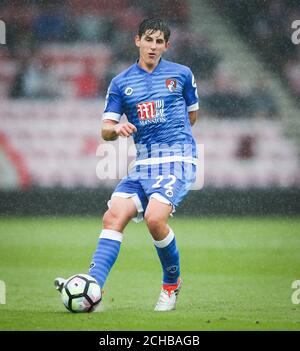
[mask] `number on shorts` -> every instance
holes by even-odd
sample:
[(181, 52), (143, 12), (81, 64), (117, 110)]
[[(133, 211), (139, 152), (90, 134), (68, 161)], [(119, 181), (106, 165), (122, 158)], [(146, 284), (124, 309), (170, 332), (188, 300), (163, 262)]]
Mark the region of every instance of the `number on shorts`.
[[(173, 189), (172, 185), (176, 182), (177, 179), (176, 176), (172, 175), (170, 175), (166, 178), (171, 180), (163, 186), (166, 189), (171, 190)], [(159, 188), (161, 187), (161, 183), (164, 179), (164, 176), (160, 175), (155, 178), (158, 179), (156, 183), (152, 185), (152, 188)]]

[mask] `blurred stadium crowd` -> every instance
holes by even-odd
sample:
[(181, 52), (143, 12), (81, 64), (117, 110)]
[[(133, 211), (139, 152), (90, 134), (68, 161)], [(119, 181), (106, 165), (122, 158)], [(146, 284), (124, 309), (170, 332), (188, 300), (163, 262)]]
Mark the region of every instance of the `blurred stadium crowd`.
[(219, 10), (228, 14), (230, 18), (238, 27), (247, 39), (256, 49), (259, 54), (263, 57), (270, 68), (276, 70), (281, 74), (283, 82), (287, 84), (296, 98), (300, 98), (300, 45), (296, 45), (292, 42), (291, 37), (294, 30), (291, 26), (295, 20), (300, 20), (300, 2), (296, 0), (277, 0), (267, 1), (255, 0), (251, 1), (229, 0), (225, 1), (219, 0), (214, 0), (214, 3), (218, 5)]
[[(193, 128), (197, 142), (205, 145), (205, 185), (215, 187), (236, 187), (241, 188), (278, 186), (285, 187), (300, 185), (299, 153), (294, 141), (284, 136), (279, 109), (280, 101), (276, 100), (265, 81), (259, 79), (255, 86), (242, 87), (223, 64), (222, 51), (216, 49), (210, 40), (191, 27), (191, 1), (163, 0), (153, 0), (149, 2), (141, 0), (70, 0), (66, 1), (16, 0), (0, 0), (0, 17), (7, 25), (7, 45), (0, 45), (0, 188), (5, 189), (40, 187), (87, 187), (112, 186), (116, 180), (100, 182), (95, 173), (97, 163), (96, 152), (100, 148), (98, 134), (106, 91), (111, 78), (137, 60), (138, 53), (134, 43), (134, 37), (139, 22), (145, 17), (159, 15), (169, 22), (172, 30), (171, 47), (165, 57), (191, 67), (196, 77), (201, 103), (201, 123)], [(269, 65), (283, 75), (297, 97), (300, 92), (300, 46), (291, 44), (288, 22), (297, 15), (299, 6), (286, 6), (287, 2), (277, 0), (268, 2), (256, 0), (252, 2), (236, 0), (221, 1), (215, 0), (214, 4), (228, 14), (231, 23), (235, 21), (246, 37), (266, 59)], [(126, 158), (125, 150), (121, 148), (119, 152)]]
[(150, 3), (143, 1), (115, 0), (87, 1), (80, 0), (60, 1), (45, 1), (31, 0), (22, 2), (1, 0), (0, 12), (7, 25), (7, 47), (0, 50), (0, 96), (14, 99), (19, 98), (48, 98), (53, 99), (74, 98), (91, 99), (105, 96), (108, 85), (112, 77), (134, 62), (137, 57), (137, 52), (133, 40), (136, 29), (142, 18), (156, 14), (153, 9), (159, 9), (157, 15), (163, 15), (172, 27), (171, 48), (165, 58), (190, 66), (201, 86), (205, 87), (205, 94), (201, 95), (201, 87), (199, 91), (202, 101), (202, 106), (207, 113), (222, 117), (258, 116), (274, 117), (277, 113), (277, 104), (271, 93), (262, 81), (257, 82), (257, 86), (245, 91), (241, 90), (229, 74), (219, 67), (222, 60), (212, 47), (208, 39), (192, 32), (189, 26), (190, 9), (187, 1), (155, 0)]

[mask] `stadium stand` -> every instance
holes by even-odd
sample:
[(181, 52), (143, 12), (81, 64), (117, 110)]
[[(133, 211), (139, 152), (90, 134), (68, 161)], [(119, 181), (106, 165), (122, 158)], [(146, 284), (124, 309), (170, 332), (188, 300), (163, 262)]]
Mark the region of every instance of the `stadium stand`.
[[(133, 9), (130, 1), (92, 1), (87, 5), (83, 0), (74, 0), (66, 2), (48, 2), (29, 1), (23, 4), (13, 1), (0, 3), (1, 12), (8, 26), (8, 45), (0, 47), (0, 146), (1, 188), (60, 187), (66, 188), (112, 186), (117, 180), (99, 181), (96, 171), (103, 145), (98, 135), (101, 123), (103, 101), (109, 81), (116, 74), (133, 62), (136, 57), (136, 48), (127, 44), (133, 40), (132, 33), (142, 17), (153, 14), (156, 1), (152, 1), (151, 6), (143, 1), (137, 1)], [(203, 12), (206, 20), (199, 22), (195, 4), (204, 11), (205, 1), (164, 1), (164, 10), (160, 8), (172, 25), (172, 47), (166, 57), (191, 66), (196, 76), (201, 102), (201, 122), (194, 127), (197, 142), (205, 147), (205, 186), (242, 188), (255, 187), (259, 188), (276, 186), (287, 187), (300, 185), (300, 171), (298, 149), (295, 141), (287, 137), (283, 114), (287, 111), (295, 111), (284, 97), (287, 93), (276, 85), (274, 78), (266, 79), (260, 65), (247, 50), (241, 50), (241, 56), (235, 54), (237, 39), (234, 33), (228, 34), (224, 28), (217, 39), (214, 31), (221, 29), (221, 20), (216, 16), (217, 25), (213, 28), (207, 24), (212, 18), (209, 12)], [(121, 146), (119, 158), (128, 158)], [(245, 62), (251, 66), (251, 74), (244, 67)], [(121, 177), (127, 169), (122, 168)]]
[[(15, 167), (22, 168), (33, 186), (50, 187), (56, 186), (67, 187), (75, 187), (79, 186), (96, 187), (104, 184), (108, 187), (116, 183), (117, 179), (109, 179), (102, 183), (96, 174), (97, 163), (103, 158), (99, 156), (95, 157), (97, 150), (100, 156), (103, 144), (98, 145), (97, 133), (100, 127), (100, 119), (102, 107), (98, 102), (64, 101), (53, 104), (49, 102), (31, 102), (27, 101), (12, 102), (8, 100), (3, 102), (0, 114), (2, 135), (9, 143), (9, 148), (18, 156), (14, 162)], [(204, 144), (205, 152), (205, 185), (221, 187), (242, 187), (294, 186), (300, 185), (299, 168), (297, 161), (297, 149), (293, 142), (284, 137), (280, 122), (266, 119), (246, 121), (236, 120), (222, 120), (208, 118), (201, 120), (201, 127), (194, 130), (198, 144)], [(126, 149), (116, 141), (116, 159), (117, 169), (120, 165), (118, 160), (128, 160), (127, 166), (131, 159), (127, 153), (131, 143)], [(22, 187), (30, 185), (23, 180)], [(118, 174), (119, 179), (126, 173)], [(103, 152), (102, 157), (107, 157)], [(41, 108), (44, 112), (40, 113)]]
[(280, 72), (284, 81), (296, 97), (300, 97), (299, 68), (300, 70), (300, 46), (294, 44), (291, 39), (293, 30), (292, 25), (293, 21), (300, 19), (300, 6), (299, 1), (294, 0), (288, 1), (279, 0), (273, 1), (261, 1), (243, 2), (236, 0), (224, 1), (215, 0), (214, 2), (221, 7), (223, 13), (227, 13), (239, 29), (249, 43), (256, 48), (261, 57), (267, 62), (270, 68), (274, 68)]

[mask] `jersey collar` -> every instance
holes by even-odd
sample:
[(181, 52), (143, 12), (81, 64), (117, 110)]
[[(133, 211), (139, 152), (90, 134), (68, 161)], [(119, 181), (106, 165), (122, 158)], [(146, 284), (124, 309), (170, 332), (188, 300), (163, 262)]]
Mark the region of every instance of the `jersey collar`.
[(164, 61), (164, 59), (160, 58), (160, 60), (158, 64), (152, 72), (150, 73), (144, 69), (138, 64), (139, 60), (140, 59), (137, 59), (135, 64), (136, 68), (145, 74), (147, 74), (151, 75), (155, 73), (160, 70), (160, 68)]

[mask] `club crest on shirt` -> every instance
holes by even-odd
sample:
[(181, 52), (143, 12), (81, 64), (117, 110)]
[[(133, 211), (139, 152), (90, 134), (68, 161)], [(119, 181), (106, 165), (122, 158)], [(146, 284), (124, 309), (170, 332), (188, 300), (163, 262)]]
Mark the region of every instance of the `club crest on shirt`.
[(177, 84), (177, 83), (176, 79), (174, 79), (170, 78), (166, 80), (166, 86), (171, 93), (175, 91)]

